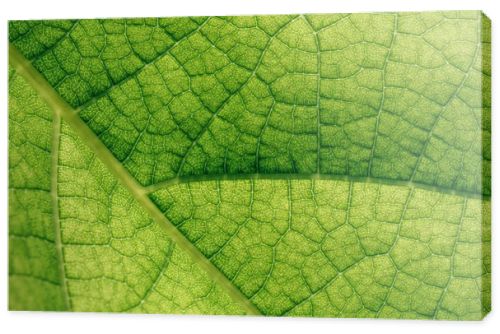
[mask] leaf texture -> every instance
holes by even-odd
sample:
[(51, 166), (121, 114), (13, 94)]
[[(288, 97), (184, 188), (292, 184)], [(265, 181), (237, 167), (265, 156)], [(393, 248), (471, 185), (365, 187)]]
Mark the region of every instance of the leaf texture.
[(490, 21), (479, 12), (435, 12), (373, 14), (32, 21), (10, 21), (9, 122), (9, 264), (11, 309), (218, 314), (250, 314), (304, 316), (460, 319), (481, 319), (490, 309)]

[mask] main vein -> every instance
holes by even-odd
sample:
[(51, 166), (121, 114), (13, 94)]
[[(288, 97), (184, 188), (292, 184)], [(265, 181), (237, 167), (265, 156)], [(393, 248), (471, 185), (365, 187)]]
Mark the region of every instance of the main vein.
[[(143, 188), (116, 158), (89, 127), (83, 121), (72, 107), (65, 101), (61, 97), (47, 81), (17, 49), (11, 44), (9, 48), (9, 62), (34, 89), (53, 111), (55, 115), (59, 115), (72, 127), (75, 132), (107, 167), (110, 171), (129, 191), (136, 200), (148, 213), (167, 233), (172, 240), (183, 250), (202, 268), (208, 273), (209, 277), (226, 291), (228, 295), (244, 309), (248, 314), (257, 315), (262, 314), (253, 303), (223, 274), (172, 224), (149, 198)], [(52, 191), (57, 192), (52, 184)], [(60, 238), (58, 244), (62, 247)]]

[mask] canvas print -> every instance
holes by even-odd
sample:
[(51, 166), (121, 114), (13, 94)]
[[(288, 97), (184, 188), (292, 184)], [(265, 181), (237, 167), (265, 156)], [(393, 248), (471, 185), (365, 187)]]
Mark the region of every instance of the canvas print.
[(412, 13), (323, 14), (216, 17), (188, 17), (9, 21), (9, 310), (246, 315), (316, 317), (480, 320), (490, 311), (490, 159), (490, 81), (490, 21), (478, 10)]

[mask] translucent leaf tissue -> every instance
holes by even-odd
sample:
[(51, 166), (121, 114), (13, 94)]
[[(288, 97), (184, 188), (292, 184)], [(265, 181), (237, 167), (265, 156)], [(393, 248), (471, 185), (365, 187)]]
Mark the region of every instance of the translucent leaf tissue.
[(65, 20), (11, 21), (9, 25), (9, 308), (13, 310), (82, 311), (328, 317), (481, 320), (490, 310), (490, 196), (490, 115), (491, 111), (490, 20), (476, 10), (443, 12)]

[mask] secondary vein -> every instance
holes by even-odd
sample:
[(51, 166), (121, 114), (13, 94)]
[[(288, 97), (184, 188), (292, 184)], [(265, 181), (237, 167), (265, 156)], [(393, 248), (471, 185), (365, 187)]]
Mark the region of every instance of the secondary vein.
[[(58, 284), (61, 288), (65, 307), (68, 311), (72, 309), (71, 299), (68, 288), (64, 262), (64, 257), (60, 222), (58, 198), (57, 190), (58, 178), (59, 141), (60, 140), (61, 120), (61, 116), (57, 109), (52, 109), (53, 113), (52, 118), (51, 158), (50, 177), (50, 191), (52, 214), (52, 219), (54, 235), (54, 243), (56, 251), (56, 255), (58, 262)], [(19, 75), (26, 79), (29, 75), (29, 69), (17, 58), (21, 55), (16, 50), (11, 48), (9, 51), (9, 61)], [(41, 189), (30, 189), (35, 190), (46, 191)], [(33, 82), (26, 80), (31, 84)]]
[[(56, 252), (59, 266), (59, 280), (63, 293), (66, 309), (71, 310), (72, 308), (71, 298), (69, 293), (66, 275), (62, 239), (62, 234), (59, 213), (59, 200), (57, 191), (58, 177), (59, 142), (60, 141), (61, 119), (60, 114), (54, 111), (53, 116), (53, 127), (51, 151), (51, 190), (50, 190), (52, 205), (52, 218), (54, 227)], [(23, 75), (21, 71), (19, 75)]]
[(240, 174), (222, 174), (200, 175), (191, 175), (175, 177), (159, 183), (153, 184), (144, 188), (144, 192), (148, 194), (179, 184), (196, 182), (246, 180), (324, 180), (366, 183), (370, 183), (395, 186), (401, 186), (454, 195), (463, 197), (474, 198), (489, 200), (490, 196), (479, 193), (432, 185), (411, 181), (381, 178), (366, 176), (356, 176), (313, 173), (244, 173)]

